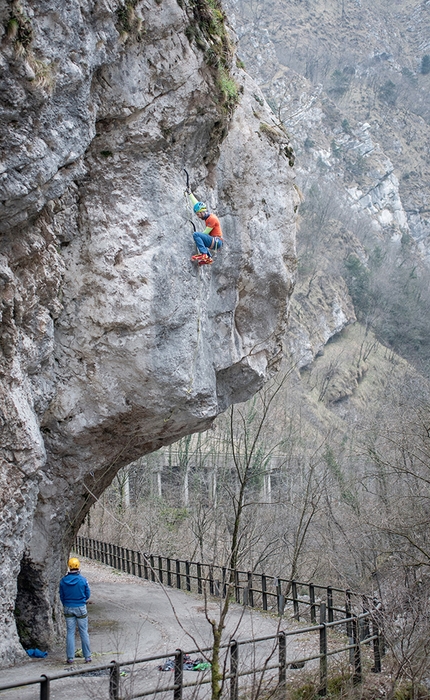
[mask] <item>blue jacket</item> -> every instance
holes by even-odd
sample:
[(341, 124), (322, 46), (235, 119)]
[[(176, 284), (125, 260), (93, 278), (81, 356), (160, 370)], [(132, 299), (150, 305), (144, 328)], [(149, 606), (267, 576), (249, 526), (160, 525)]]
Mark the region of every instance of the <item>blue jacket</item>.
[(90, 597), (90, 588), (87, 580), (78, 572), (70, 572), (61, 579), (59, 591), (60, 591), (60, 598), (63, 605), (69, 607), (79, 607), (85, 605)]

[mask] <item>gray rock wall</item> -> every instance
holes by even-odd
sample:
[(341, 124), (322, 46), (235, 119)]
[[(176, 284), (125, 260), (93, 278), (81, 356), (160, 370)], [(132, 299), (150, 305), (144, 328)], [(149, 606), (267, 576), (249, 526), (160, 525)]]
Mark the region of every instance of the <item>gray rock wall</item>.
[[(241, 98), (234, 114), (223, 98), (216, 69), (209, 67), (203, 50), (188, 40), (195, 18), (190, 9), (172, 0), (138, 2), (126, 25), (118, 3), (108, 0), (64, 3), (51, 2), (0, 4), (2, 35), (2, 187), (0, 215), (1, 355), (0, 413), (2, 457), (1, 564), (0, 661), (6, 665), (22, 654), (15, 626), (15, 604), (22, 643), (46, 648), (62, 626), (57, 590), (71, 542), (92, 502), (103, 492), (121, 466), (190, 432), (202, 430), (232, 402), (245, 400), (262, 385), (281, 359), (295, 266), (295, 210), (298, 204), (286, 150), (286, 135), (275, 123), (257, 87), (243, 71), (232, 67)], [(184, 194), (184, 165), (190, 170), (194, 190), (221, 218), (226, 244), (211, 267), (196, 268), (189, 259), (194, 250), (190, 209)]]

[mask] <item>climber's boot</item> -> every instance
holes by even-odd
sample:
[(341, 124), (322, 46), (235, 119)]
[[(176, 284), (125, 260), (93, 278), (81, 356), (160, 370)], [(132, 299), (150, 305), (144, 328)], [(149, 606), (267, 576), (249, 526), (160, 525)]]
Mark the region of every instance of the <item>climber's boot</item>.
[(212, 257), (206, 254), (202, 256), (202, 257), (198, 262), (199, 265), (209, 265), (213, 263), (213, 261)]

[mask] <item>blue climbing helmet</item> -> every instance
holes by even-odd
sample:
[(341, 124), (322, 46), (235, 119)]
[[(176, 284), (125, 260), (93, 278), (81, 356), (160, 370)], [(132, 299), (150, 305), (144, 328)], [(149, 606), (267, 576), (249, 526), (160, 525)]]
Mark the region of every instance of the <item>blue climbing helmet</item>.
[(206, 211), (207, 207), (206, 206), (203, 202), (196, 202), (196, 203), (193, 208), (194, 212), (197, 213), (201, 211)]

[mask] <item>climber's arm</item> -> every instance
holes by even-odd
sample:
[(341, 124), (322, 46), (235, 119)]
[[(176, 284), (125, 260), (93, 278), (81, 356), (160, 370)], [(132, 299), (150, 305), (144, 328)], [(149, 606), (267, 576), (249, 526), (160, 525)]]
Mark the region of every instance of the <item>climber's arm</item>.
[(210, 235), (210, 234), (213, 229), (210, 227), (206, 227), (204, 231), (203, 230), (203, 234)]
[(192, 206), (194, 207), (194, 206), (198, 201), (197, 199), (192, 192), (189, 192), (189, 197), (191, 201)]

